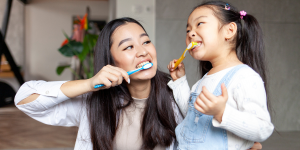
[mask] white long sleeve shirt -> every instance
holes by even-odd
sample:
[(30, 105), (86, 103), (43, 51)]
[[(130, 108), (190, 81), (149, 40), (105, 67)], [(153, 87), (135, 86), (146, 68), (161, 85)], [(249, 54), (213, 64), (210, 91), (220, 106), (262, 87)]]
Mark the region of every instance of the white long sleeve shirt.
[[(25, 113), (29, 116), (36, 120), (49, 125), (62, 126), (75, 126), (79, 127), (75, 145), (74, 150), (92, 150), (92, 145), (90, 137), (90, 131), (89, 124), (87, 116), (86, 109), (84, 102), (85, 98), (84, 95), (79, 96), (71, 99), (64, 95), (60, 89), (61, 85), (67, 81), (57, 81), (53, 82), (39, 81), (28, 81), (21, 86), (17, 93), (15, 97), (15, 103), (18, 109), (19, 109)], [(142, 108), (146, 99), (134, 99), (137, 108), (131, 106), (127, 108), (122, 112), (128, 112), (121, 116), (123, 119), (123, 123), (120, 127), (113, 142), (115, 150), (119, 149), (124, 150), (132, 150), (139, 149), (142, 143), (140, 135), (140, 127)], [(36, 100), (26, 104), (18, 105), (17, 104), (21, 101), (29, 96), (34, 93), (41, 94)], [(173, 108), (176, 121), (178, 123), (182, 122), (182, 117), (176, 104), (174, 103), (172, 108)], [(173, 150), (174, 141), (171, 146), (166, 148), (159, 145), (155, 147), (155, 150), (167, 149), (168, 150)], [(123, 140), (126, 139), (126, 142)]]
[[(254, 70), (249, 67), (244, 67), (239, 70), (230, 81), (227, 87), (228, 95), (228, 99), (222, 119), (221, 123), (214, 119), (212, 121), (212, 125), (227, 130), (228, 140), (228, 150), (234, 150), (239, 149), (243, 150), (252, 147), (253, 141), (260, 142), (265, 140), (272, 134), (274, 127), (271, 122), (270, 115), (267, 108), (266, 94), (265, 92), (264, 83), (259, 75)], [(186, 116), (188, 109), (188, 104), (190, 93), (194, 92), (200, 80), (194, 84), (191, 92), (185, 75), (174, 82), (170, 81), (168, 84), (173, 91), (175, 100), (180, 107), (182, 114)], [(217, 85), (223, 77), (232, 67), (231, 67), (210, 75), (205, 75), (196, 92), (200, 94), (204, 85), (207, 88), (209, 92), (213, 93)]]

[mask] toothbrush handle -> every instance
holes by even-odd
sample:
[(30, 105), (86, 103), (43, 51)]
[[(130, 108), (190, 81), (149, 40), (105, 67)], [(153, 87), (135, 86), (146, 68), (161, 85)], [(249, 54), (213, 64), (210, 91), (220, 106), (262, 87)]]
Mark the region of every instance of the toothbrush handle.
[(176, 62), (174, 66), (174, 71), (178, 66), (181, 62), (182, 62), (185, 57), (186, 53), (188, 50), (189, 49), (185, 49), (185, 50), (181, 56)]
[(140, 69), (131, 70), (133, 71), (128, 71), (127, 74), (130, 75), (139, 71), (143, 69), (144, 68), (138, 68)]
[[(129, 75), (130, 75), (143, 69), (144, 68), (140, 68), (135, 70), (129, 71), (126, 73)], [(104, 84), (97, 84), (99, 85), (95, 85), (94, 88), (98, 88), (104, 86)]]
[(97, 84), (99, 85), (95, 85), (94, 88), (98, 88), (104, 86), (104, 84)]
[(185, 56), (182, 55), (176, 62), (174, 66), (174, 71), (178, 66), (181, 62), (182, 62), (185, 57)]

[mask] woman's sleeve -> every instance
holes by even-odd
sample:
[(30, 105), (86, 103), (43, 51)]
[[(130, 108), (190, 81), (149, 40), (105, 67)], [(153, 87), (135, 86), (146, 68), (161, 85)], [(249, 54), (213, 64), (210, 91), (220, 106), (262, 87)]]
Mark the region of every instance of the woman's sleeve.
[[(28, 81), (21, 86), (17, 93), (15, 97), (15, 104), (18, 109), (22, 111), (29, 116), (36, 120), (49, 125), (64, 126), (78, 126), (79, 122), (79, 115), (81, 110), (81, 106), (82, 100), (81, 96), (71, 99), (64, 95), (60, 89), (61, 85), (67, 81), (57, 81), (53, 82), (39, 81)], [(35, 100), (29, 103), (18, 105), (18, 103), (29, 96), (35, 93), (41, 95)]]
[(168, 82), (168, 86), (173, 90), (173, 95), (177, 104), (178, 104), (180, 110), (184, 117), (187, 115), (188, 108), (188, 104), (190, 93), (190, 89), (187, 81), (186, 76), (184, 76), (174, 81), (172, 81), (172, 80)]
[(226, 105), (224, 113), (223, 112), (222, 122), (220, 123), (213, 118), (213, 124), (215, 127), (219, 127), (227, 130), (242, 138), (253, 141), (261, 142), (265, 140), (272, 134), (274, 127), (271, 121), (270, 115), (267, 108), (267, 101), (266, 94), (263, 81), (258, 74), (249, 76), (238, 79), (235, 83), (233, 87), (232, 93), (233, 97), (237, 104), (238, 110), (227, 104)]

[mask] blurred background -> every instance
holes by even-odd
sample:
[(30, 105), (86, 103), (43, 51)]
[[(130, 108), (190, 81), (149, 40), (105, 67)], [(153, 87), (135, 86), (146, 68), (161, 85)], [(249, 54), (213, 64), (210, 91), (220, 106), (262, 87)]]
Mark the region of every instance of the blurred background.
[[(88, 72), (82, 71), (82, 66), (86, 65), (91, 52), (87, 51), (83, 61), (77, 56), (67, 56), (59, 50), (63, 49), (63, 42), (67, 39), (64, 34), (73, 39), (77, 33), (74, 24), (84, 20), (85, 14), (87, 14), (89, 28), (79, 33), (84, 33), (82, 39), (76, 41), (82, 44), (83, 50), (86, 35), (98, 35), (103, 25), (113, 19), (126, 16), (134, 18), (142, 23), (156, 47), (159, 66), (162, 71), (168, 72), (167, 65), (172, 59), (179, 58), (186, 47), (185, 43), (186, 23), (188, 17), (193, 8), (204, 0), (82, 0), (0, 0), (0, 27), (1, 31), (0, 46), (1, 65), (0, 70), (0, 149), (12, 150), (21, 149), (61, 150), (71, 149), (74, 145), (78, 128), (53, 127), (42, 124), (28, 117), (16, 109), (12, 103), (14, 94), (24, 81), (37, 80), (55, 81), (89, 77)], [(269, 85), (269, 96), (273, 106), (272, 119), (276, 130), (268, 140), (262, 143), (264, 150), (278, 149), (300, 150), (300, 144), (300, 56), (300, 0), (226, 0), (239, 9), (255, 16), (263, 29), (268, 67)], [(192, 86), (199, 78), (198, 63), (188, 54), (184, 61), (186, 68), (188, 83)], [(75, 70), (79, 75), (75, 75), (71, 70)]]

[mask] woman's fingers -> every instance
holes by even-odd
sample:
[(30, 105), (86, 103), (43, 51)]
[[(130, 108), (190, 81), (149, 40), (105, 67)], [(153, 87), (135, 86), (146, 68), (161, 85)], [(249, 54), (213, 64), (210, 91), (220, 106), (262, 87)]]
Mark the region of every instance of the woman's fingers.
[(129, 76), (126, 71), (118, 67), (112, 66), (107, 66), (111, 68), (112, 69), (108, 71), (110, 72), (119, 78), (119, 80), (118, 84), (121, 84), (123, 80), (123, 77), (128, 83), (129, 81)]
[(112, 87), (112, 82), (107, 78), (103, 79), (102, 81), (104, 85), (103, 89), (106, 89)]
[(122, 84), (124, 78), (129, 84), (130, 82), (129, 76), (126, 71), (120, 68), (113, 66), (109, 65), (105, 65), (91, 80), (92, 86), (94, 86), (98, 84), (103, 84), (106, 86), (98, 89), (106, 89), (112, 87), (117, 86), (121, 84)]

